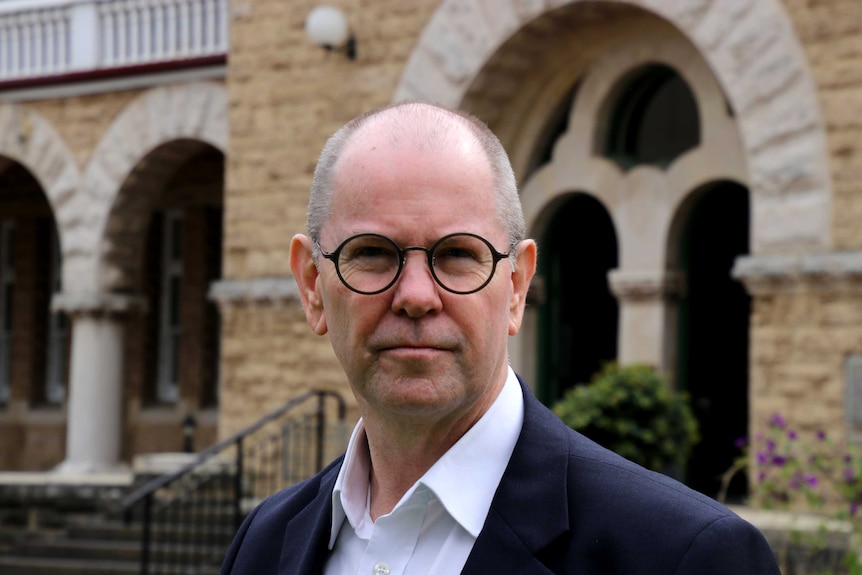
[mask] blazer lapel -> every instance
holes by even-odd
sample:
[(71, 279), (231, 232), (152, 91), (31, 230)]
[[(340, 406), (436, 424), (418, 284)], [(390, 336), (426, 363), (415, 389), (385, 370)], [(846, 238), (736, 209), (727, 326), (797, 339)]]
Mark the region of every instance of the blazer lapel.
[(462, 572), (466, 575), (490, 573), (548, 574), (553, 572), (546, 564), (554, 561), (554, 548), (551, 544), (570, 529), (568, 511), (569, 504), (566, 481), (569, 458), (560, 449), (568, 449), (569, 442), (562, 425), (525, 387), (521, 380), (524, 397), (524, 421), (522, 431), (492, 503), (488, 516)]
[(331, 496), (340, 465), (336, 465), (321, 480), (320, 487), (316, 496), (297, 514), (289, 522), (285, 527), (278, 573), (284, 575), (322, 573), (329, 554), (328, 546), (331, 530), (331, 519), (332, 513)]

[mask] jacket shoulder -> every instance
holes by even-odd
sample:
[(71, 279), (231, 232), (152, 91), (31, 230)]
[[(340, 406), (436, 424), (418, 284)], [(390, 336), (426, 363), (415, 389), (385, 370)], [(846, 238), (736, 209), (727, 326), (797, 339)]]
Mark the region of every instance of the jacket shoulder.
[(313, 477), (279, 491), (261, 502), (245, 519), (234, 537), (223, 562), (221, 574), (226, 575), (261, 575), (277, 573), (281, 562), (288, 561), (291, 565), (318, 564), (323, 560), (331, 521), (331, 494), (343, 457), (337, 459)]

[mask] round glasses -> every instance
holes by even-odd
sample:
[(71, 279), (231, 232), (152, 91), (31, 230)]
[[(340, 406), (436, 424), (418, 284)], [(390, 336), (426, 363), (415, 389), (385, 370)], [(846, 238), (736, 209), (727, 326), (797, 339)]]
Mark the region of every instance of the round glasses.
[(510, 256), (512, 252), (500, 253), (485, 239), (475, 234), (463, 233), (450, 234), (438, 240), (429, 248), (418, 246), (402, 248), (392, 239), (379, 234), (365, 233), (347, 238), (331, 253), (324, 252), (317, 243), (322, 256), (334, 263), (338, 277), (347, 288), (359, 294), (374, 295), (385, 291), (395, 284), (403, 269), (408, 251), (422, 251), (426, 253), (428, 264), (434, 279), (444, 290), (457, 294), (469, 294), (479, 291), (490, 282), (499, 261)]

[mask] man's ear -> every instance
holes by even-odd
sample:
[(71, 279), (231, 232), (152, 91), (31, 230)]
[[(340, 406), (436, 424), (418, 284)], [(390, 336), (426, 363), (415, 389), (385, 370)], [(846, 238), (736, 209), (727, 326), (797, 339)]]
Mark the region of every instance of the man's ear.
[(512, 291), (510, 303), (509, 335), (516, 335), (520, 329), (526, 302), (527, 292), (536, 270), (537, 256), (537, 246), (533, 240), (523, 240), (517, 247), (517, 257), (514, 271), (512, 273)]
[(302, 234), (297, 234), (291, 239), (289, 259), (291, 269), (298, 287), (307, 322), (317, 335), (323, 335), (327, 332), (327, 328), (322, 297), (319, 285), (320, 278), (317, 266), (313, 257), (313, 248), (311, 239)]

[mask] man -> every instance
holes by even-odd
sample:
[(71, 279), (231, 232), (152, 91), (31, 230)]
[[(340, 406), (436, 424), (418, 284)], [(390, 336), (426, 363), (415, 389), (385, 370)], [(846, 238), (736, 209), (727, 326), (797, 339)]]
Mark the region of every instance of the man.
[(536, 267), (537, 245), (527, 238), (512, 168), (499, 142), (482, 123), (459, 113), (422, 103), (399, 104), (351, 121), (325, 145), (315, 172), (309, 210), (308, 234), (292, 238), (290, 260), (308, 322), (317, 335), (327, 335), (347, 376), (361, 415), (344, 456), (313, 478), (270, 497), (244, 521), (224, 561), (223, 574), (312, 574), (341, 575), (534, 573), (723, 575), (778, 574), (772, 552), (758, 531), (716, 503), (670, 479), (634, 465), (567, 428), (534, 397), (508, 366), (507, 339), (520, 329), (527, 290)]

